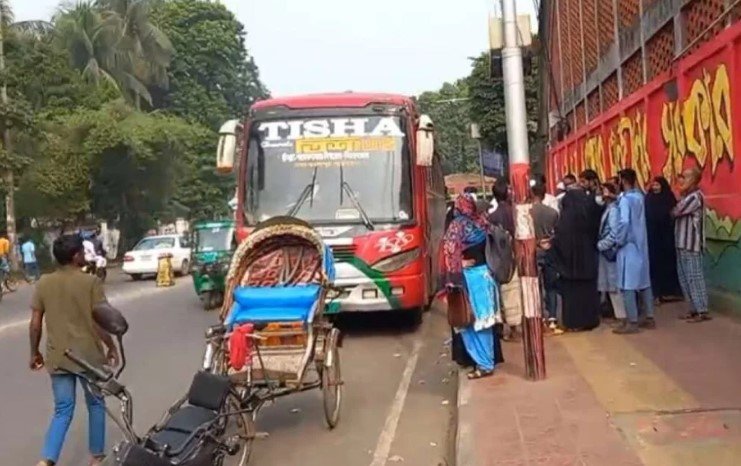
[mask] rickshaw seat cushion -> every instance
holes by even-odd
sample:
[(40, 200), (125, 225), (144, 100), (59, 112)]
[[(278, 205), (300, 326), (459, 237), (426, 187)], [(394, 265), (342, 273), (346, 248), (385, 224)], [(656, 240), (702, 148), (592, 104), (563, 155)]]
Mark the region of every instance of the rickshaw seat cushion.
[(216, 419), (218, 413), (214, 411), (196, 406), (185, 406), (178, 410), (173, 414), (165, 425), (163, 431), (174, 431), (178, 432), (191, 433), (199, 427)]
[(267, 287), (238, 287), (234, 292), (234, 304), (226, 323), (228, 325), (247, 322), (286, 322), (307, 321), (319, 298), (321, 286), (314, 284), (305, 284), (303, 285)]

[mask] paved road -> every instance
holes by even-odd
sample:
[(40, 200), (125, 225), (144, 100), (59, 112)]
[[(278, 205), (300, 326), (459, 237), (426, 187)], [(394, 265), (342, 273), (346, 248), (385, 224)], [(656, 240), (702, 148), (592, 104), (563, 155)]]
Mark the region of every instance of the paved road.
[[(285, 466), (377, 466), (399, 464), (430, 466), (451, 464), (453, 441), (452, 425), (455, 401), (455, 378), (448, 375), (452, 368), (443, 345), (448, 336), (444, 316), (434, 311), (426, 315), (422, 327), (415, 329), (395, 318), (375, 315), (361, 315), (341, 320), (340, 325), (346, 335), (342, 351), (343, 373), (346, 382), (342, 418), (338, 428), (331, 432), (324, 428), (320, 392), (310, 392), (283, 399), (261, 411), (257, 429), (270, 433), (267, 438), (257, 440), (251, 464)], [(214, 321), (215, 315), (201, 310), (187, 280), (180, 280), (174, 288), (156, 289), (153, 282), (133, 283), (114, 277), (107, 286), (110, 298), (129, 318), (131, 330), (126, 340), (130, 364), (123, 378), (135, 395), (135, 425), (142, 430), (157, 421), (168, 405), (186, 391), (193, 373), (201, 365), (203, 329)], [(26, 369), (28, 348), (25, 320), (30, 289), (6, 296), (0, 307), (0, 465), (35, 464), (52, 407), (48, 379), (45, 374), (31, 373)], [(76, 466), (86, 464), (86, 417), (83, 404), (79, 399), (78, 412), (59, 466)], [(109, 444), (120, 438), (118, 432), (110, 426)], [(115, 408), (115, 399), (108, 404)]]

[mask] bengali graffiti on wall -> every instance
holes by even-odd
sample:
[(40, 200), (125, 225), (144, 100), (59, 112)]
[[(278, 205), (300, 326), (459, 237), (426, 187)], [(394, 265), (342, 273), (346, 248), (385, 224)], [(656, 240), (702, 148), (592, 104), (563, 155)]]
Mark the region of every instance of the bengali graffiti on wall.
[(664, 176), (674, 185), (678, 176), (687, 167), (698, 166), (703, 172), (702, 186), (708, 202), (706, 225), (708, 243), (706, 259), (708, 280), (714, 289), (734, 293), (741, 299), (741, 168), (735, 167), (736, 155), (741, 149), (741, 25), (737, 22), (690, 55), (677, 62), (675, 67), (630, 96), (552, 149), (548, 161), (550, 179), (553, 184), (567, 173), (577, 174), (587, 168), (594, 169), (603, 180), (615, 175), (623, 167), (635, 168), (640, 186), (646, 187), (654, 176)]

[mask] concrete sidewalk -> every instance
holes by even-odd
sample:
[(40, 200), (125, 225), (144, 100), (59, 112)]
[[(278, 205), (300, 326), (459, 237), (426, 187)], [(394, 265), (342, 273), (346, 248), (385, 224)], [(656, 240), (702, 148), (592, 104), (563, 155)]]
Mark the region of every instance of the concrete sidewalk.
[(741, 465), (741, 322), (722, 316), (701, 324), (688, 324), (676, 318), (681, 305), (665, 305), (657, 309), (658, 329), (628, 336), (615, 336), (606, 325), (592, 332), (546, 337), (546, 352), (548, 376), (544, 382), (529, 382), (524, 379), (522, 344), (504, 344), (506, 363), (500, 366), (493, 377), (476, 381), (468, 381), (463, 372), (459, 378), (457, 466), (524, 465), (566, 465), (733, 466)]

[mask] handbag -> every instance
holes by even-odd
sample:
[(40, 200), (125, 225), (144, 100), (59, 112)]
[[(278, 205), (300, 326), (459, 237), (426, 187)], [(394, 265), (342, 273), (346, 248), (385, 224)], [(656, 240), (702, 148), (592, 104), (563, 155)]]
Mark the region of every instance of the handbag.
[(447, 290), (447, 310), (448, 322), (451, 327), (458, 328), (466, 327), (474, 323), (474, 317), (466, 291), (461, 287), (449, 287)]

